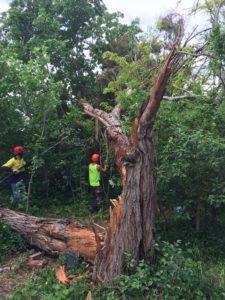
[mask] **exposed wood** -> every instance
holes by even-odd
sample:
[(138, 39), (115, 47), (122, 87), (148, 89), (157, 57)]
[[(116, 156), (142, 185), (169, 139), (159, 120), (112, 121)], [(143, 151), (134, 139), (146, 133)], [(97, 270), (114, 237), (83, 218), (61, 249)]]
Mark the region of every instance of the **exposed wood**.
[(46, 266), (48, 262), (45, 260), (30, 260), (28, 263), (28, 267), (31, 268), (42, 269)]
[(6, 267), (0, 268), (0, 272), (11, 271), (16, 269), (16, 266), (8, 266), (10, 267)]
[(42, 253), (40, 252), (38, 252), (34, 254), (29, 256), (29, 260), (36, 260), (41, 259), (42, 255)]
[(59, 269), (57, 269), (55, 273), (56, 277), (60, 283), (67, 287), (69, 285), (70, 281), (79, 281), (88, 276), (90, 272), (90, 270), (88, 270), (84, 273), (81, 275), (70, 275), (68, 276), (66, 275), (65, 266), (60, 266)]
[(98, 119), (95, 119), (95, 140), (98, 141), (99, 139), (99, 123)]
[(93, 298), (92, 299), (92, 295), (91, 291), (89, 291), (86, 297), (86, 300), (92, 300)]
[(66, 287), (68, 286), (69, 282), (69, 280), (67, 276), (66, 277), (65, 266), (60, 266), (58, 270), (57, 269), (55, 273), (57, 280), (58, 278), (58, 281)]
[(44, 250), (51, 253), (66, 252), (70, 251), (75, 252), (84, 257), (93, 263), (95, 257), (96, 251), (96, 244), (95, 235), (93, 231), (84, 227), (80, 224), (78, 222), (74, 223), (61, 219), (43, 218), (34, 217), (7, 209), (0, 209), (0, 219), (4, 220), (8, 224), (15, 230), (23, 235), (30, 244), (34, 245), (40, 249)]
[(98, 227), (100, 229), (104, 231), (107, 229), (103, 227), (96, 223), (93, 223), (93, 225)]
[(120, 170), (125, 161), (127, 163), (135, 161), (136, 153), (136, 149), (131, 145), (128, 137), (124, 133), (122, 129), (120, 119), (119, 120), (120, 111), (119, 104), (111, 113), (107, 113), (99, 109), (94, 109), (91, 105), (87, 103), (83, 103), (84, 112), (93, 117), (96, 118), (106, 126), (106, 132), (109, 143), (112, 147), (114, 151), (117, 166)]

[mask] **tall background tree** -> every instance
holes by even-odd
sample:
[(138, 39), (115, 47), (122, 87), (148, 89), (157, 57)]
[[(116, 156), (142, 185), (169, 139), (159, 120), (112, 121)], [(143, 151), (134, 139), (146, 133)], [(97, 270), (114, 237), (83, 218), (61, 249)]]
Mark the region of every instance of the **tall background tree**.
[[(97, 80), (97, 74), (101, 71), (102, 54), (126, 35), (126, 42), (123, 46), (124, 54), (130, 52), (136, 40), (136, 33), (141, 32), (136, 21), (129, 26), (119, 23), (120, 14), (109, 14), (102, 1), (31, 1), (12, 1), (10, 8), (7, 12), (2, 14), (1, 25), (2, 73), (1, 79), (3, 83), (1, 91), (2, 105), (1, 113), (11, 114), (11, 121), (4, 127), (8, 131), (2, 132), (1, 147), (5, 153), (2, 159), (6, 159), (10, 154), (10, 148), (17, 143), (23, 143), (28, 149), (28, 157), (36, 155), (35, 179), (33, 183), (34, 191), (37, 195), (42, 190), (46, 196), (59, 192), (63, 192), (73, 196), (85, 194), (86, 171), (80, 166), (87, 163), (91, 151), (98, 147), (98, 143), (92, 138), (92, 122), (86, 121), (83, 117), (79, 102), (81, 98), (86, 98), (98, 105), (100, 104), (101, 88)], [(48, 153), (43, 157), (38, 157), (41, 152), (56, 143), (65, 136), (69, 137), (65, 143)], [(13, 132), (11, 141), (6, 142), (9, 136), (9, 132)], [(16, 112), (14, 117), (10, 111), (10, 107)], [(64, 178), (63, 184), (59, 184), (60, 178)]]

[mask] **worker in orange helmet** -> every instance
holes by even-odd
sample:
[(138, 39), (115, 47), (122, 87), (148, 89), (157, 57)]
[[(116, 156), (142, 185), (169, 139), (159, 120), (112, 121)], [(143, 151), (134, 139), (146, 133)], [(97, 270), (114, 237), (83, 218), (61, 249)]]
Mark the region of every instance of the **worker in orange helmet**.
[(92, 212), (96, 212), (98, 209), (101, 199), (101, 195), (102, 191), (100, 182), (101, 174), (102, 173), (106, 172), (107, 168), (107, 159), (104, 163), (104, 165), (103, 167), (99, 164), (100, 156), (99, 154), (95, 153), (91, 156), (91, 161), (92, 161), (89, 165), (89, 182), (90, 188), (93, 198), (91, 204), (91, 210)]
[(25, 149), (23, 146), (14, 146), (13, 151), (14, 157), (9, 160), (4, 164), (0, 167), (0, 171), (6, 171), (10, 173), (9, 177), (8, 175), (8, 180), (11, 186), (12, 191), (13, 195), (13, 199), (12, 204), (16, 205), (20, 202), (21, 198), (20, 192), (20, 184), (21, 182), (24, 187), (25, 175), (25, 170), (24, 168), (26, 164), (25, 159), (24, 161), (23, 156)]

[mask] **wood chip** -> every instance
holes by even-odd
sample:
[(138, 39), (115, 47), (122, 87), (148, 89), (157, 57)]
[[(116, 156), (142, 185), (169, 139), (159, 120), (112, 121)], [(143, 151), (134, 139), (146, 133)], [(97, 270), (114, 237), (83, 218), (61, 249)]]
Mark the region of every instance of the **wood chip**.
[(33, 268), (42, 269), (47, 265), (47, 261), (45, 260), (29, 260), (28, 265), (28, 267)]
[(30, 256), (29, 257), (30, 260), (37, 260), (41, 258), (42, 254), (41, 252), (38, 252)]
[(66, 275), (65, 270), (65, 266), (60, 266), (58, 270), (57, 270), (55, 274), (56, 274), (56, 277), (60, 283), (64, 284), (63, 285), (67, 287), (69, 283), (69, 280)]
[(91, 291), (89, 291), (86, 297), (86, 300), (92, 300), (92, 295)]

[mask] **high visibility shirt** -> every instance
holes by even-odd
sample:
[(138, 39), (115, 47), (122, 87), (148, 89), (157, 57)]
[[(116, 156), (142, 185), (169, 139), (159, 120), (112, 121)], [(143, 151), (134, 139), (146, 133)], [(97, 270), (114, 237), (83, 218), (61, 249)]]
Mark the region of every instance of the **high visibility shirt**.
[(92, 163), (90, 164), (89, 165), (89, 182), (90, 186), (95, 187), (96, 187), (100, 186), (100, 171), (97, 169), (98, 165), (93, 163)]
[(17, 173), (23, 172), (25, 169), (23, 167), (26, 163), (23, 158), (19, 159), (17, 159), (13, 157), (14, 158), (12, 158), (3, 165), (3, 167), (7, 167), (12, 169), (13, 171), (17, 171)]
[(11, 170), (15, 172), (16, 170), (16, 173), (12, 173), (7, 180), (10, 184), (16, 183), (22, 180), (24, 181), (26, 180), (25, 171), (23, 166), (27, 165), (26, 164), (26, 163), (22, 158), (20, 159), (11, 158), (10, 160), (5, 163), (1, 168), (0, 166), (0, 171), (3, 170), (7, 171), (11, 171)]

